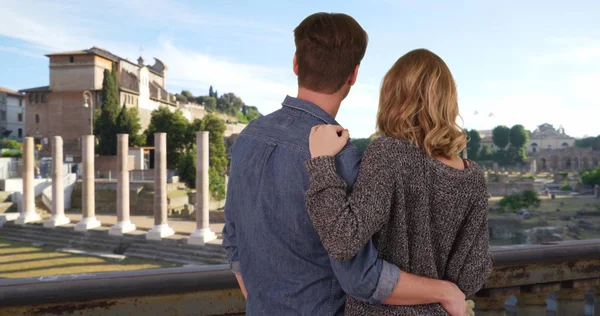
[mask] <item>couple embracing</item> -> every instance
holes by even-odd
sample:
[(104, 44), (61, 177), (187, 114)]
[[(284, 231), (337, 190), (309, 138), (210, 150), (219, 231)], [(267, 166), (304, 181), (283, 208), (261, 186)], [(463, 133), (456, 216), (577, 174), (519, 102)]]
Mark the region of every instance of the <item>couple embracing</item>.
[(483, 171), (474, 163), (458, 157), (466, 145), (466, 136), (456, 122), (459, 114), (455, 81), (441, 57), (425, 49), (414, 50), (400, 57), (385, 76), (381, 87), (377, 120), (378, 136), (362, 155), (349, 141), (348, 131), (338, 125), (334, 117), (357, 79), (360, 63), (366, 51), (368, 35), (353, 18), (344, 14), (317, 13), (305, 18), (294, 31), (296, 50), (292, 68), (298, 79), (298, 97), (286, 96), (280, 109), (249, 124), (240, 135), (233, 147), (222, 242), (247, 302), (246, 315), (443, 315), (462, 316), (466, 314), (465, 297), (472, 295), (483, 286), (492, 268), (487, 221), (487, 194)]

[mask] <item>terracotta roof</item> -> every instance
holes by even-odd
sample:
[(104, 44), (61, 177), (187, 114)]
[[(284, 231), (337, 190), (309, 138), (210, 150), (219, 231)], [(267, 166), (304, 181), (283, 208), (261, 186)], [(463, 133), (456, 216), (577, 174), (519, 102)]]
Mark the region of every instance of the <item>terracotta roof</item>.
[(38, 87), (26, 89), (19, 90), (19, 92), (45, 92), (50, 91), (49, 86), (41, 86), (43, 87)]
[(87, 55), (92, 54), (100, 56), (115, 62), (117, 62), (125, 59), (113, 54), (106, 50), (95, 46), (94, 47), (84, 50), (79, 50), (62, 52), (52, 53), (45, 55), (48, 57), (54, 56), (77, 55)]
[(16, 91), (1, 87), (0, 88), (0, 92), (2, 92), (6, 93), (10, 95), (18, 96), (22, 97), (23, 95)]

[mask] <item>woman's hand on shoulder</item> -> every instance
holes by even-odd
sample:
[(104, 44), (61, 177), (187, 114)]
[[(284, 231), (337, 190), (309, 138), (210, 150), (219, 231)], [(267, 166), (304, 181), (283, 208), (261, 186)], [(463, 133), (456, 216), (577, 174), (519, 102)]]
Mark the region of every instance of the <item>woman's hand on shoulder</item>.
[(323, 156), (334, 156), (340, 152), (344, 147), (349, 139), (349, 131), (338, 125), (316, 125), (311, 130), (309, 138), (309, 146), (312, 159)]

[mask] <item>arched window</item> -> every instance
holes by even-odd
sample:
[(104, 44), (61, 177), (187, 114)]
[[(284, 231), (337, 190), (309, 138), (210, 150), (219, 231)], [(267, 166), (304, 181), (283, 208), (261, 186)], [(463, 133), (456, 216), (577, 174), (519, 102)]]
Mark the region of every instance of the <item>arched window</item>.
[(531, 144), (532, 147), (537, 147), (538, 145), (538, 144), (534, 142), (534, 143)]
[(36, 114), (35, 118), (36, 124), (39, 124), (40, 123), (40, 119), (39, 114)]
[(18, 122), (22, 122), (23, 120), (23, 113), (18, 113)]
[(35, 103), (38, 103), (39, 101), (39, 94), (35, 94)]
[(565, 142), (563, 142), (561, 146), (564, 147), (569, 147), (569, 144)]
[(42, 94), (41, 97), (41, 103), (45, 103), (45, 94)]

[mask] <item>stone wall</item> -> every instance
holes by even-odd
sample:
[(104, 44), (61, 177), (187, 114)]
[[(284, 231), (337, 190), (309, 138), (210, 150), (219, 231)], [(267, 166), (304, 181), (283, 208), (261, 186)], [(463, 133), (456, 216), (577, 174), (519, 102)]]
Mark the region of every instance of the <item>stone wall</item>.
[[(113, 174), (113, 178), (116, 178), (117, 174), (117, 156), (96, 156), (95, 159), (95, 171), (106, 172), (111, 171)], [(128, 164), (129, 170), (133, 170), (135, 166), (135, 157), (130, 155)]]
[(516, 183), (508, 182), (488, 182), (487, 185), (488, 193), (494, 196), (505, 196), (510, 194), (519, 192), (527, 190), (535, 190), (534, 183), (532, 182), (514, 182)]
[[(145, 184), (137, 183), (130, 183), (130, 215), (147, 215), (152, 216), (154, 207), (154, 191)], [(97, 214), (116, 214), (116, 200), (117, 202), (116, 182), (96, 182), (95, 199)], [(167, 209), (180, 208), (189, 203), (187, 195), (173, 194), (168, 194), (167, 205)], [(80, 210), (82, 205), (81, 196), (81, 181), (75, 185), (72, 196), (71, 205), (72, 209), (76, 210)]]

